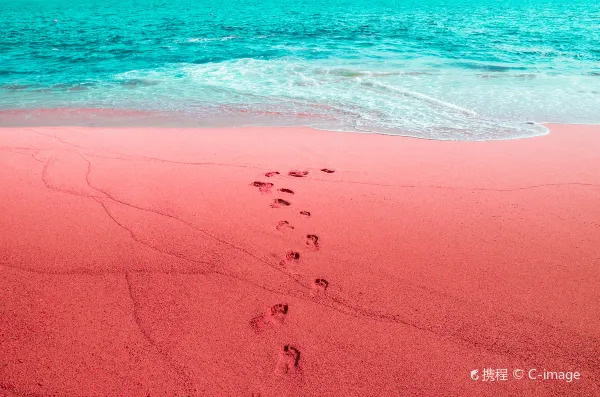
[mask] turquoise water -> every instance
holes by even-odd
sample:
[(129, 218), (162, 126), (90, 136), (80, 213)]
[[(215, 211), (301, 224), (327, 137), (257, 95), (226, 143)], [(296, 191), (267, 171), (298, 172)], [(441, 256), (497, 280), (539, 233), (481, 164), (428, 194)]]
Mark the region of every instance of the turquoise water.
[(375, 132), (439, 139), (503, 139), (544, 134), (539, 122), (599, 123), (600, 115), (600, 1), (526, 1), (449, 1), (269, 0), (258, 2), (233, 0), (228, 2), (181, 0), (162, 1), (0, 0), (0, 109), (71, 108), (107, 108), (143, 110), (171, 114), (183, 124), (295, 124), (335, 130)]

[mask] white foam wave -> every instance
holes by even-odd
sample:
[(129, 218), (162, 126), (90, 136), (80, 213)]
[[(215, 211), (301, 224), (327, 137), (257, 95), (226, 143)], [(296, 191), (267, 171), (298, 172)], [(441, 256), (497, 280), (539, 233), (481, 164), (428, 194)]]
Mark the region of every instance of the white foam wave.
[[(207, 37), (197, 38), (189, 38), (184, 42), (191, 43), (196, 43), (209, 42), (220, 41), (222, 42), (237, 39), (242, 37), (238, 36), (230, 35), (232, 36), (216, 37), (211, 37), (205, 38)], [(180, 41), (177, 42), (181, 42), (181, 39)]]
[[(525, 87), (523, 80), (506, 73), (503, 79), (481, 79), (475, 71), (462, 71), (426, 68), (422, 64), (382, 68), (378, 65), (340, 65), (338, 61), (308, 61), (296, 58), (282, 58), (274, 60), (241, 59), (217, 63), (195, 64), (181, 64), (157, 70), (144, 70), (132, 71), (119, 75), (115, 79), (141, 81), (149, 80), (161, 82), (155, 86), (140, 86), (136, 89), (148, 90), (156, 105), (189, 112), (217, 112), (266, 114), (296, 119), (297, 123), (338, 130), (365, 131), (438, 139), (458, 139), (477, 140), (515, 138), (544, 134), (547, 130), (535, 123), (552, 118), (547, 116), (573, 113), (592, 114), (591, 98), (570, 103), (561, 98), (560, 106), (549, 93), (557, 91), (557, 83), (566, 83), (542, 74), (528, 81), (529, 86)], [(585, 84), (570, 79), (573, 97), (581, 98)]]
[(461, 107), (445, 101), (439, 100), (435, 98), (416, 92), (405, 90), (377, 82), (373, 83), (368, 82), (364, 85), (383, 88), (389, 91), (393, 92), (410, 97), (418, 99), (430, 104), (449, 109), (456, 111), (468, 116), (476, 117), (478, 116), (477, 112)]

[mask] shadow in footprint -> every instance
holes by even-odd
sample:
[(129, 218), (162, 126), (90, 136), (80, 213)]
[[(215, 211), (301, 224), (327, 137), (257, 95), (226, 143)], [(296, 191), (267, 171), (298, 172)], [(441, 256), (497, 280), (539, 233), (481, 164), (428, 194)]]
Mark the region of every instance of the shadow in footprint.
[(311, 216), (311, 213), (308, 211), (300, 211), (300, 214), (304, 216), (309, 217)]
[(289, 172), (288, 175), (294, 177), (305, 177), (310, 172), (306, 171), (297, 170), (293, 170)]
[(294, 228), (294, 226), (290, 225), (291, 224), (287, 221), (283, 220), (283, 221), (278, 222), (278, 226), (277, 224), (276, 229), (280, 231), (289, 230), (293, 230)]
[(281, 199), (277, 198), (279, 199), (274, 199), (271, 205), (272, 208), (278, 208), (286, 206), (289, 206), (291, 203), (285, 200)]
[(265, 173), (265, 176), (268, 177), (272, 177), (276, 175), (279, 175), (280, 173), (276, 171), (271, 171), (273, 172), (269, 172)]
[(325, 168), (320, 170), (323, 172), (328, 173), (334, 173), (335, 171), (336, 170), (332, 170), (330, 169)]
[(290, 189), (285, 188), (281, 188), (277, 190), (285, 193), (294, 194), (294, 193), (295, 192)]
[(294, 367), (298, 367), (299, 366), (300, 358), (300, 352), (297, 348), (289, 344), (284, 346), (283, 351), (284, 355), (289, 356), (291, 359)]
[(286, 260), (289, 261), (299, 260), (300, 256), (300, 255), (298, 252), (294, 251), (288, 251), (286, 254)]
[(252, 183), (251, 186), (258, 187), (260, 192), (266, 193), (270, 192), (271, 188), (275, 185), (273, 183), (269, 183), (258, 181), (256, 181)]
[(312, 286), (313, 292), (313, 296), (321, 296), (325, 294), (327, 289), (329, 285), (329, 282), (324, 279), (320, 278), (316, 278)]
[(308, 234), (306, 237), (306, 245), (310, 248), (315, 251), (319, 250), (319, 237), (316, 235), (312, 234)]
[(286, 304), (280, 304), (282, 303), (271, 306), (270, 313), (271, 318), (275, 320), (276, 322), (283, 323), (284, 319), (288, 312), (288, 305)]
[(267, 327), (272, 326), (279, 326), (283, 324), (286, 316), (288, 312), (288, 304), (283, 303), (279, 303), (274, 305), (270, 308), (261, 314), (255, 317), (250, 320), (250, 324), (254, 331), (258, 333), (264, 331)]
[(286, 253), (285, 258), (280, 261), (279, 264), (284, 270), (294, 277), (298, 276), (297, 265), (299, 264), (300, 254), (295, 251), (291, 250)]
[(280, 353), (280, 355), (275, 372), (281, 375), (291, 373), (298, 371), (300, 364), (300, 350), (296, 347), (290, 344), (286, 344), (283, 348)]

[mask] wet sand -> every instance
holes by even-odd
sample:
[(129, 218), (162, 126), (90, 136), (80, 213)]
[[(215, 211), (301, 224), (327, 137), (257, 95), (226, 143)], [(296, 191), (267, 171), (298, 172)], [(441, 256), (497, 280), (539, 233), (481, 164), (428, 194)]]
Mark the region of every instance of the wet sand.
[[(376, 135), (325, 132), (302, 128), (159, 129), (60, 127), (2, 128), (0, 136), (0, 396), (591, 396), (600, 394), (600, 126), (551, 125), (549, 135), (521, 140), (485, 142), (442, 142)], [(514, 379), (514, 369), (579, 372), (579, 381)], [(508, 369), (508, 380), (483, 381), (483, 368)], [(476, 382), (469, 375), (474, 369), (481, 371)]]

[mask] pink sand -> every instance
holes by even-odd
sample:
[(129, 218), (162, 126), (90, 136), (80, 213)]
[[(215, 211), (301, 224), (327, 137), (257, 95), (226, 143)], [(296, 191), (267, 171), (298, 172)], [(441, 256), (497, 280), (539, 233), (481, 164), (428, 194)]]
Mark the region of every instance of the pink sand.
[[(182, 129), (135, 129), (64, 127), (0, 128), (0, 396), (592, 396), (600, 393), (600, 126), (552, 125), (550, 135), (522, 140), (483, 142), (440, 142), (387, 136), (324, 132), (303, 128)], [(471, 369), (580, 371), (579, 381), (514, 380), (487, 382), (470, 380)], [(291, 170), (309, 171), (305, 177), (288, 176)], [(328, 280), (327, 289), (315, 284), (315, 279)]]

